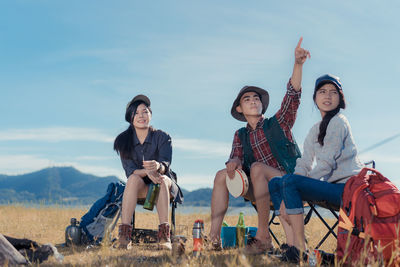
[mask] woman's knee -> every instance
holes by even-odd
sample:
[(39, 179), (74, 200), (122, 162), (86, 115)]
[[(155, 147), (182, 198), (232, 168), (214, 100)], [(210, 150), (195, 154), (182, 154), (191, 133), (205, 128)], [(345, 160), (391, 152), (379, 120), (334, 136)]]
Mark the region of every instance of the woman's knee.
[(160, 188), (167, 189), (169, 190), (171, 188), (172, 182), (170, 178), (164, 175), (162, 181), (160, 185), (162, 187)]
[(296, 179), (295, 175), (289, 174), (282, 176), (282, 181), (283, 187), (287, 188), (294, 187), (296, 184)]
[(126, 184), (126, 188), (138, 188), (145, 184), (144, 183), (143, 178), (135, 174), (133, 174), (129, 176), (127, 181)]
[(271, 179), (268, 184), (269, 191), (272, 193), (275, 192), (279, 192), (280, 190), (280, 188), (282, 184), (282, 178), (278, 177), (275, 177)]

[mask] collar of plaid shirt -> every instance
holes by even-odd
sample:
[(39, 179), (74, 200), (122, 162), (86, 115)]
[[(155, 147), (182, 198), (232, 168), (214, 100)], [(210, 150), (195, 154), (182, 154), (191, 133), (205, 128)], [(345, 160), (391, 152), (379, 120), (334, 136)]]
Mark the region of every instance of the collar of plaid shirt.
[(265, 118), (262, 114), (259, 120), (256, 125), (256, 129), (253, 130), (251, 127), (249, 123), (247, 123), (246, 127), (249, 132), (256, 130), (263, 127), (264, 122), (265, 120)]

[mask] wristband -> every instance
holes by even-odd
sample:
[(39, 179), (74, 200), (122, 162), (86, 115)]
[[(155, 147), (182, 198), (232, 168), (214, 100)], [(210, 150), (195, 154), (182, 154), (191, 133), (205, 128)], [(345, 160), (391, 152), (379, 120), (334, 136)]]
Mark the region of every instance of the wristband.
[(160, 162), (159, 164), (159, 168), (158, 166), (157, 172), (159, 172), (160, 173), (162, 168), (162, 164)]

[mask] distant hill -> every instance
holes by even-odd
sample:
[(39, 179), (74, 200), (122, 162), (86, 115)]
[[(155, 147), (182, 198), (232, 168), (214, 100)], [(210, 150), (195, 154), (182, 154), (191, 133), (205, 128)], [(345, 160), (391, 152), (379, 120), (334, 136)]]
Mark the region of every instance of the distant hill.
[(90, 204), (105, 194), (107, 187), (109, 183), (118, 181), (117, 177), (113, 176), (103, 177), (98, 177), (90, 174), (86, 174), (79, 171), (72, 167), (52, 167), (31, 173), (20, 175), (15, 175), (11, 176), (5, 175), (0, 175), (0, 203), (17, 202), (37, 202), (65, 204)]
[[(84, 205), (91, 204), (103, 196), (106, 192), (107, 187), (109, 183), (118, 181), (117, 177), (113, 176), (101, 177), (83, 173), (72, 167), (53, 167), (26, 174), (20, 175), (0, 175), (0, 204), (15, 203), (25, 203), (30, 202), (34, 203)], [(193, 191), (189, 191), (182, 189), (184, 196), (184, 206), (210, 206), (211, 202), (212, 188), (203, 188)], [(230, 206), (241, 207), (246, 205), (250, 205), (249, 202), (244, 202), (242, 197), (235, 199), (230, 196)]]

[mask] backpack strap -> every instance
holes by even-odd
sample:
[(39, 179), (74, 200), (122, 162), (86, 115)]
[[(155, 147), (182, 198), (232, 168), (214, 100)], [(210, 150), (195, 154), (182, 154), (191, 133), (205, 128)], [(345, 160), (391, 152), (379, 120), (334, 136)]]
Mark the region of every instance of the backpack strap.
[(251, 164), (256, 161), (255, 160), (251, 146), (248, 131), (246, 127), (244, 127), (239, 129), (238, 134), (240, 140), (242, 145), (243, 151), (243, 156), (244, 160), (243, 169), (248, 176), (250, 174), (250, 170)]
[(340, 227), (348, 231), (353, 235), (355, 235), (363, 239), (365, 239), (365, 234), (364, 232), (360, 232), (359, 230), (354, 228), (354, 224), (352, 223), (350, 219), (346, 214), (342, 208), (341, 208), (339, 212), (339, 215), (341, 219), (342, 217), (342, 221), (339, 221), (338, 227)]
[(351, 232), (352, 234), (364, 239), (365, 239), (365, 233), (360, 231), (354, 227), (352, 220), (354, 220), (356, 208), (356, 203), (357, 199), (361, 192), (363, 190), (368, 187), (368, 184), (363, 184), (356, 188), (352, 194), (352, 197), (351, 202), (353, 205), (353, 207), (350, 212), (349, 216), (344, 212), (343, 208), (340, 208), (339, 215), (343, 220), (344, 221), (339, 221), (339, 225), (338, 226)]
[(264, 133), (268, 141), (271, 151), (275, 158), (281, 166), (285, 169), (286, 173), (293, 173), (296, 165), (296, 160), (301, 157), (301, 153), (296, 142), (293, 137), (293, 142), (290, 141), (285, 135), (283, 130), (277, 120), (275, 114), (273, 117), (265, 121), (263, 127)]

